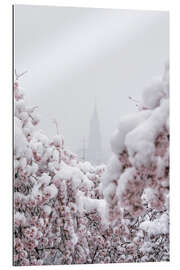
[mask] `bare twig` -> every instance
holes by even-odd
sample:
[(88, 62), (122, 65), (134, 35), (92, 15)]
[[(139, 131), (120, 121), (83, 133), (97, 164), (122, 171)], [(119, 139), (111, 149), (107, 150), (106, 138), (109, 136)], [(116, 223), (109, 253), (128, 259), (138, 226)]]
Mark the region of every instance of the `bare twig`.
[(128, 98), (134, 102), (136, 106), (139, 110), (143, 110), (144, 108), (144, 110), (148, 109), (148, 108), (142, 105), (139, 101), (135, 99), (130, 96)]
[(94, 263), (94, 260), (98, 250), (98, 246), (97, 246), (92, 259), (92, 263)]
[(15, 68), (15, 72), (16, 80), (17, 80), (21, 77), (26, 73), (29, 72), (27, 70), (19, 74), (17, 72)]
[(59, 126), (56, 119), (53, 119), (53, 123), (54, 123), (56, 127), (57, 135), (61, 134), (60, 133), (59, 130)]

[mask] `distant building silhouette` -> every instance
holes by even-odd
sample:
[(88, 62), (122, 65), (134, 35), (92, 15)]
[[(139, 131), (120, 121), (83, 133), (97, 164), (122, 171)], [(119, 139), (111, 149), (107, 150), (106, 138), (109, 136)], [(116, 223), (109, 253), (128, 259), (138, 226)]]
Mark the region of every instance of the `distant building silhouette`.
[(101, 163), (102, 163), (102, 150), (101, 137), (99, 120), (98, 115), (96, 102), (95, 100), (94, 109), (90, 123), (89, 136), (88, 140), (87, 155), (87, 160), (91, 162), (92, 164), (97, 165)]

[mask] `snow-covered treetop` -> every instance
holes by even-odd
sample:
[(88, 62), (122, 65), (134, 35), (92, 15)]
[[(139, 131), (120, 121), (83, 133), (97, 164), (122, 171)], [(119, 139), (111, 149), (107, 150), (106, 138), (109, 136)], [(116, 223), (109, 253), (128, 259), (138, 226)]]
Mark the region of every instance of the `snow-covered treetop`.
[(167, 209), (168, 196), (169, 190), (169, 104), (169, 67), (167, 63), (162, 77), (155, 80), (143, 91), (142, 100), (142, 104), (136, 113), (123, 117), (120, 121), (117, 129), (113, 135), (111, 141), (112, 150), (114, 154), (108, 165), (105, 175), (104, 175), (101, 188), (102, 188), (105, 199), (109, 203), (111, 219), (119, 216), (122, 209), (128, 210), (131, 215), (136, 216), (144, 213), (142, 194), (145, 189), (151, 188), (151, 198), (149, 198), (149, 206), (159, 209)]
[(135, 114), (129, 115), (124, 117), (120, 120), (118, 128), (112, 137), (111, 142), (112, 151), (116, 154), (119, 154), (126, 150), (128, 151), (129, 157), (132, 164), (137, 165), (146, 165), (151, 162), (154, 156), (155, 149), (154, 142), (160, 130), (168, 129), (169, 125), (169, 88), (168, 77), (169, 79), (168, 65), (166, 65), (164, 73), (162, 77), (157, 79), (153, 81), (151, 85), (146, 88), (143, 92), (142, 99), (142, 108), (146, 108), (139, 111)]

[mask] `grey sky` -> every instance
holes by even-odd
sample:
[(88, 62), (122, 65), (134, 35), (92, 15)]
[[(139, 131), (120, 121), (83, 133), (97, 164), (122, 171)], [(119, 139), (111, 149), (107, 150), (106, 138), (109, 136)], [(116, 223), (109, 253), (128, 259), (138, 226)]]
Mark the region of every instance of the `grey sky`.
[(75, 152), (81, 145), (83, 136), (88, 137), (89, 124), (93, 109), (95, 96), (96, 97), (104, 148), (108, 152), (110, 137), (117, 125), (120, 116), (136, 111), (134, 104), (128, 98), (129, 94), (139, 100), (143, 89), (153, 77), (162, 73), (164, 64), (168, 58), (169, 48), (169, 23), (168, 12), (156, 11), (137, 11), (102, 9), (77, 8), (46, 7), (15, 5), (15, 66), (18, 72), (29, 71), (21, 80), (21, 84), (25, 89), (28, 104), (39, 105), (39, 112), (41, 121), (40, 126), (50, 136), (56, 133), (51, 119), (56, 118), (59, 123), (65, 138), (65, 144)]

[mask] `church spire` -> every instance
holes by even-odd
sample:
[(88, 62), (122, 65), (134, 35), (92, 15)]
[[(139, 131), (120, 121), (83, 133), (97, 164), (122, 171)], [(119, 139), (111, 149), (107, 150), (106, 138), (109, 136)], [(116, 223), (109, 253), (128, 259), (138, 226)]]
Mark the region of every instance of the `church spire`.
[(89, 136), (88, 146), (87, 153), (87, 157), (88, 159), (91, 163), (96, 165), (101, 163), (102, 148), (101, 143), (101, 135), (100, 130), (99, 119), (98, 115), (96, 98), (95, 96), (94, 108), (92, 116), (90, 123)]

